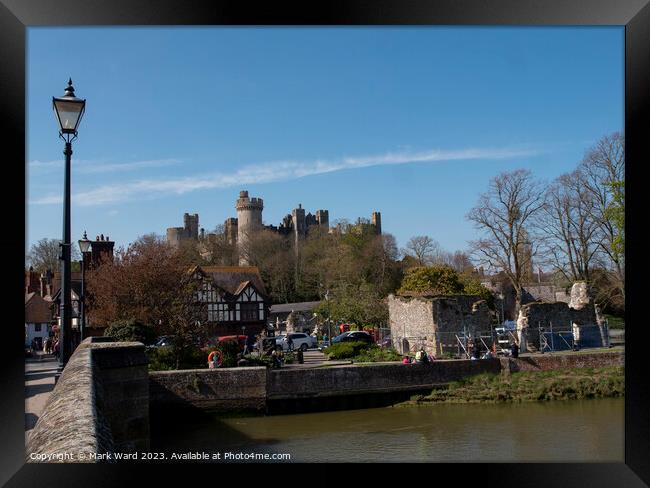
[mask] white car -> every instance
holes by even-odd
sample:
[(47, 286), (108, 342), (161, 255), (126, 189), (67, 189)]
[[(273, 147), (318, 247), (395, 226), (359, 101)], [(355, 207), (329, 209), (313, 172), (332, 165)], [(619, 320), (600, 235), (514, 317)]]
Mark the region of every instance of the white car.
[(276, 343), (278, 347), (282, 347), (283, 352), (289, 349), (288, 345), (287, 338), (291, 338), (293, 342), (293, 350), (302, 350), (303, 352), (311, 348), (316, 348), (318, 344), (316, 337), (311, 336), (305, 333), (291, 333), (281, 338), (276, 338)]

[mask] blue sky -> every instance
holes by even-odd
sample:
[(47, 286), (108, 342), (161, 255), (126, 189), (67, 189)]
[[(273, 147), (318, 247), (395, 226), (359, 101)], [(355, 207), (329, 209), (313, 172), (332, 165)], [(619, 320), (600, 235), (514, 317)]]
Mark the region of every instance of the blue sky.
[(164, 234), (167, 227), (182, 226), (183, 212), (197, 213), (206, 232), (235, 214), (234, 203), (241, 188), (265, 201), (264, 222), (276, 225), (300, 203), (309, 211), (328, 208), (331, 221), (369, 217), (373, 211), (381, 211), (383, 231), (394, 234), (401, 248), (414, 235), (430, 235), (449, 251), (465, 248), (478, 234), (464, 217), (497, 173), (525, 167), (547, 182), (575, 167), (591, 143), (624, 127), (624, 27), (534, 27), (184, 28), (48, 28), (28, 28), (27, 90), (27, 247), (42, 238), (62, 237), (63, 150), (51, 104), (51, 96), (61, 96), (70, 76), (78, 96), (88, 100), (72, 155), (72, 240), (78, 240), (86, 229), (91, 239), (102, 232), (121, 246), (147, 233)]

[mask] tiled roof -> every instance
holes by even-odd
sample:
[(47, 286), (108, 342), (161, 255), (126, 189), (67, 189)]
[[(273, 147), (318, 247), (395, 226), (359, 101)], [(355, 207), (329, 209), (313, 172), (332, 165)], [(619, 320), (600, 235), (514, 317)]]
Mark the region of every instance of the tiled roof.
[(266, 290), (257, 267), (253, 266), (198, 266), (194, 269), (200, 269), (206, 275), (210, 276), (215, 284), (232, 295), (236, 295), (242, 291), (248, 283), (252, 283), (259, 292), (266, 295)]
[(39, 295), (35, 293), (31, 293), (25, 296), (25, 323), (49, 323), (52, 317), (51, 302), (46, 301)]
[(301, 312), (310, 312), (317, 306), (322, 302), (318, 301), (311, 301), (309, 302), (301, 302), (281, 304), (276, 304), (271, 306), (270, 312), (271, 314), (280, 313), (287, 313), (292, 311)]

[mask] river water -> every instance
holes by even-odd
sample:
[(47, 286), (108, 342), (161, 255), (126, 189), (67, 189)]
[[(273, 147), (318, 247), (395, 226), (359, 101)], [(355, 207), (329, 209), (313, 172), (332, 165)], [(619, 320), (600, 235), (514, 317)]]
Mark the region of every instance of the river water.
[(151, 451), (165, 452), (248, 453), (275, 453), (290, 454), (293, 462), (573, 462), (622, 462), (624, 458), (624, 399), (593, 399), (514, 404), (442, 404), (418, 407), (392, 407), (305, 414), (241, 418), (208, 417), (180, 423), (179, 418), (153, 426)]

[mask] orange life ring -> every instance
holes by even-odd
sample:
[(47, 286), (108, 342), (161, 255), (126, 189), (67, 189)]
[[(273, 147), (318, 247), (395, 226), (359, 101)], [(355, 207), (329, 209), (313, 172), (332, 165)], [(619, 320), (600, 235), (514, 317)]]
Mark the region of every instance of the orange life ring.
[[(214, 359), (215, 363), (215, 367), (217, 367), (221, 366), (223, 359), (223, 357), (221, 351), (217, 350), (211, 352), (208, 356), (208, 363), (212, 362)], [(215, 358), (216, 355), (216, 360)]]

